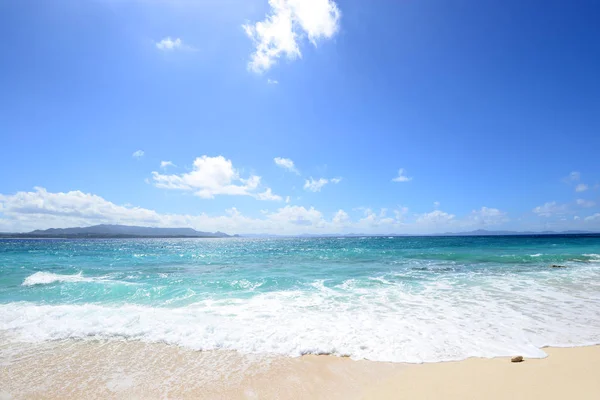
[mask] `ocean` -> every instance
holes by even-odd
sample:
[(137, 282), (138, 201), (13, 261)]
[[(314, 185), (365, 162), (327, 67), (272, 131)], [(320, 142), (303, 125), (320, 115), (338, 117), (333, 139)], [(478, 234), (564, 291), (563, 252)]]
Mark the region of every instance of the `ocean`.
[[(308, 354), (326, 354), (378, 361), (417, 363), (516, 355), (544, 358), (543, 346), (561, 347), (600, 344), (600, 236), (438, 237), (242, 238), (206, 239), (0, 240), (0, 357), (4, 366), (11, 361), (6, 351), (23, 346), (73, 340), (90, 341), (160, 343), (195, 350), (229, 350), (244, 354), (273, 354), (292, 357)], [(554, 263), (567, 268), (550, 268)]]

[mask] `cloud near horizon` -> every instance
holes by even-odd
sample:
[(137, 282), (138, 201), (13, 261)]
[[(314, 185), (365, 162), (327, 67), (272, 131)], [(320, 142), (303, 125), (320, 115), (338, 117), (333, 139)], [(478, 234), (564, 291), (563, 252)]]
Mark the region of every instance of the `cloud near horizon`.
[(352, 219), (346, 211), (340, 209), (328, 217), (323, 213), (313, 207), (286, 205), (275, 210), (262, 212), (260, 217), (246, 216), (235, 207), (225, 210), (224, 214), (216, 216), (203, 213), (194, 215), (161, 213), (146, 208), (115, 204), (97, 195), (76, 191), (52, 193), (41, 187), (36, 187), (32, 192), (20, 192), (10, 195), (0, 194), (0, 231), (9, 232), (23, 232), (39, 229), (87, 226), (104, 223), (161, 227), (189, 227), (203, 231), (220, 231), (233, 234), (258, 233), (276, 234), (327, 233), (347, 233), (351, 232), (372, 234), (409, 233), (432, 233), (447, 229), (455, 229), (460, 230), (494, 225), (506, 221), (505, 214), (496, 209), (484, 207), (463, 218), (438, 210), (424, 214), (409, 216), (407, 207), (400, 207), (393, 210), (381, 209), (377, 212), (368, 208), (362, 210), (362, 216)]
[(533, 211), (536, 214), (543, 217), (549, 217), (555, 215), (561, 215), (566, 213), (569, 207), (565, 204), (559, 204), (555, 201), (551, 201), (553, 202), (548, 202), (540, 206), (534, 208)]

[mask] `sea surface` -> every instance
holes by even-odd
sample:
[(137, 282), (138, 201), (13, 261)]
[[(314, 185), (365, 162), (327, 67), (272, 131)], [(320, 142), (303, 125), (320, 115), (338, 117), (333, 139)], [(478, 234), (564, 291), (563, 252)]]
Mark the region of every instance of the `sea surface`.
[[(292, 357), (307, 354), (329, 354), (367, 360), (418, 363), (513, 355), (544, 357), (544, 346), (580, 346), (600, 343), (600, 236), (524, 236), (516, 237), (391, 237), (345, 238), (212, 239), (0, 240), (0, 350), (54, 341), (85, 340), (157, 342), (198, 350), (234, 350), (243, 354), (274, 354)], [(550, 268), (553, 263), (567, 268)]]

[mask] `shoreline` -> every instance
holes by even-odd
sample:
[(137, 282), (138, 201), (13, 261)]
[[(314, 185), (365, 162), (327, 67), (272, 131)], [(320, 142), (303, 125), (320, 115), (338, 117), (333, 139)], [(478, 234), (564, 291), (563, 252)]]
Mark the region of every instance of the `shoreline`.
[(593, 399), (600, 393), (600, 380), (596, 378), (600, 367), (600, 345), (543, 349), (549, 356), (539, 359), (526, 359), (521, 363), (510, 363), (510, 357), (486, 358), (471, 357), (466, 360), (416, 364), (367, 361), (327, 355), (308, 355), (296, 358), (272, 355), (246, 354), (223, 350), (201, 352), (164, 344), (152, 344), (135, 341), (66, 341), (35, 344), (0, 344), (0, 399), (41, 398), (53, 399), (88, 398), (138, 398), (275, 399), (280, 398), (309, 399), (398, 399), (447, 399), (482, 398), (497, 399), (564, 398)]

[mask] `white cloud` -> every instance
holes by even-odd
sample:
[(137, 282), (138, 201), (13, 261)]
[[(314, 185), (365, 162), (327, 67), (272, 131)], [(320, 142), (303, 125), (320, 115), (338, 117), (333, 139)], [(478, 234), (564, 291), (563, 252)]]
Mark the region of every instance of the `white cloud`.
[(580, 217), (578, 216), (574, 216), (574, 218), (572, 219), (576, 220), (580, 220)]
[(335, 214), (332, 221), (334, 225), (336, 225), (342, 227), (347, 225), (351, 223), (350, 217), (349, 216), (344, 210), (340, 209)]
[(301, 206), (292, 206), (288, 205), (267, 216), (268, 220), (278, 227), (284, 230), (286, 225), (300, 226), (318, 228), (323, 228), (326, 224), (321, 212), (311, 207), (307, 209)]
[(562, 205), (558, 204), (554, 201), (548, 202), (541, 206), (535, 207), (533, 210), (534, 213), (540, 216), (546, 217), (550, 217), (550, 216), (563, 214), (567, 212), (567, 205)]
[(576, 192), (583, 192), (587, 190), (588, 190), (588, 185), (581, 183), (577, 185), (575, 189)]
[(290, 197), (291, 196), (286, 196), (285, 200), (286, 204), (289, 204), (291, 200)]
[(297, 174), (299, 174), (299, 172), (295, 166), (293, 161), (292, 160), (288, 158), (276, 157), (274, 160), (275, 164), (280, 167), (288, 170)]
[(585, 218), (585, 220), (586, 222), (595, 221), (597, 220), (600, 221), (600, 213), (596, 213), (592, 215)]
[(570, 173), (564, 180), (568, 182), (572, 182), (579, 181), (581, 177), (581, 176), (580, 172), (576, 171), (574, 171)]
[(341, 177), (338, 177), (330, 179), (330, 181), (331, 183), (336, 184), (340, 183), (342, 180), (342, 178)]
[(182, 47), (183, 43), (181, 39), (179, 38), (172, 39), (171, 37), (167, 37), (158, 42), (156, 42), (156, 45), (157, 49), (162, 50), (172, 50), (177, 49)]
[(591, 200), (577, 199), (576, 202), (576, 204), (582, 207), (585, 207), (590, 208), (588, 207), (593, 207), (597, 204), (595, 202)]
[(496, 225), (501, 224), (508, 221), (507, 215), (503, 212), (498, 209), (494, 208), (489, 208), (485, 206), (478, 210), (473, 210), (468, 218), (476, 225), (485, 226)]
[(422, 214), (416, 214), (415, 224), (419, 229), (433, 231), (436, 233), (442, 233), (448, 230), (454, 232), (459, 232), (468, 230), (485, 228), (491, 226), (503, 224), (509, 221), (507, 214), (499, 209), (486, 207), (484, 206), (479, 209), (470, 211), (471, 213), (462, 218), (457, 218), (456, 215), (437, 209), (431, 212)]
[(143, 157), (145, 153), (144, 152), (143, 150), (136, 150), (132, 155), (133, 158), (139, 159)]
[(0, 195), (0, 212), (14, 222), (17, 228), (21, 225), (36, 228), (63, 227), (95, 224), (100, 223), (118, 223), (125, 224), (138, 223), (146, 225), (152, 225), (160, 222), (160, 216), (154, 211), (136, 207), (120, 206), (105, 200), (99, 196), (78, 191), (72, 191), (64, 193), (49, 193), (45, 188), (36, 187), (34, 192), (19, 192), (13, 195)]
[(433, 204), (434, 208), (439, 208), (441, 204), (439, 201), (434, 201)]
[(282, 197), (278, 195), (273, 194), (271, 188), (267, 188), (264, 192), (256, 194), (255, 198), (256, 197), (258, 200), (262, 200), (281, 201)]
[(177, 38), (173, 39), (170, 37), (165, 37), (160, 41), (155, 43), (157, 49), (163, 51), (173, 51), (178, 50), (193, 51), (197, 50), (195, 48), (189, 45), (185, 44), (181, 38)]
[(234, 168), (232, 162), (222, 156), (212, 157), (204, 155), (195, 159), (192, 172), (176, 175), (164, 175), (157, 172), (152, 172), (152, 176), (155, 186), (159, 188), (193, 191), (195, 195), (207, 199), (211, 199), (218, 195), (240, 195), (251, 196), (261, 200), (281, 200), (281, 196), (273, 195), (270, 189), (266, 188), (265, 192), (261, 193), (257, 193), (261, 180), (260, 176), (252, 175), (247, 178), (241, 178), (238, 170)]
[(416, 223), (421, 224), (429, 225), (433, 224), (444, 225), (453, 222), (455, 219), (455, 215), (444, 212), (440, 210), (434, 210), (433, 212), (427, 213), (417, 215)]
[(393, 182), (407, 182), (412, 180), (412, 177), (409, 177), (405, 175), (406, 171), (402, 168), (400, 168), (398, 172), (398, 176), (392, 179)]
[(304, 189), (308, 191), (316, 192), (320, 192), (321, 190), (329, 181), (328, 179), (322, 178), (316, 180), (311, 177), (310, 179), (305, 180)]
[(280, 83), (276, 80), (271, 79), (267, 79), (267, 83), (270, 84), (276, 85)]
[(404, 219), (405, 215), (408, 214), (409, 209), (408, 208), (408, 207), (399, 206), (399, 208), (395, 210), (394, 211), (394, 212), (396, 219), (400, 220)]
[(264, 20), (253, 24), (244, 24), (243, 28), (248, 37), (254, 41), (255, 51), (251, 56), (248, 68), (255, 73), (261, 73), (270, 69), (283, 55), (291, 60), (301, 57), (300, 42), (306, 37), (315, 47), (318, 40), (333, 38), (339, 28), (339, 22), (341, 14), (335, 2), (331, 0), (269, 0), (270, 11)]
[(175, 164), (170, 161), (161, 161), (160, 166), (161, 168), (165, 169), (169, 167), (175, 167)]
[(401, 210), (395, 210), (394, 215), (396, 217), (391, 217), (387, 216), (387, 208), (382, 208), (378, 213), (367, 207), (364, 211), (364, 217), (359, 220), (353, 227), (361, 232), (367, 232), (380, 229), (384, 227), (388, 229), (394, 230), (402, 225), (403, 214)]
[(137, 207), (117, 205), (99, 196), (78, 191), (73, 191), (62, 193), (51, 193), (43, 188), (35, 188), (34, 192), (19, 192), (13, 195), (0, 195), (0, 231), (30, 231), (36, 229), (59, 228), (100, 224), (118, 224), (169, 227), (190, 227), (204, 231), (222, 231), (232, 233), (242, 232), (291, 234), (319, 230), (332, 224), (323, 219), (322, 214), (313, 208), (306, 208), (298, 206), (286, 206), (273, 212), (265, 212), (263, 218), (248, 218), (235, 208), (229, 208), (222, 216), (211, 216), (204, 213), (195, 215), (177, 214), (160, 214), (153, 210)]
[[(415, 220), (407, 220), (408, 208), (402, 207), (392, 210), (381, 209), (377, 212), (368, 208), (363, 210), (363, 215), (357, 219), (353, 219), (346, 211), (339, 209), (329, 220), (318, 210), (312, 207), (286, 205), (273, 211), (263, 210), (258, 218), (248, 217), (236, 208), (228, 208), (222, 215), (194, 214), (163, 214), (149, 209), (127, 205), (117, 205), (97, 195), (76, 191), (60, 193), (52, 193), (43, 188), (37, 188), (30, 192), (20, 192), (10, 195), (0, 194), (0, 232), (29, 231), (36, 229), (60, 228), (101, 224), (119, 224), (164, 227), (189, 227), (202, 231), (221, 231), (229, 233), (260, 233), (283, 234), (318, 233), (434, 233), (449, 229), (458, 231), (475, 225), (479, 222), (470, 215), (460, 219), (451, 214), (438, 210), (425, 214), (417, 215)], [(503, 218), (504, 214), (496, 209), (483, 207), (472, 213), (494, 221), (498, 218)], [(600, 220), (600, 213), (585, 219), (588, 221)]]

